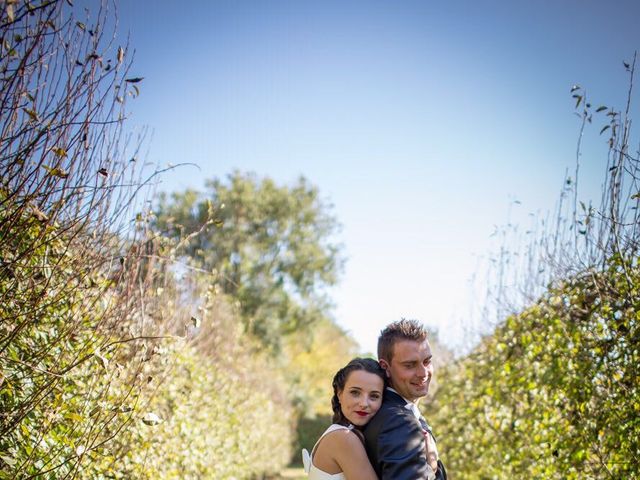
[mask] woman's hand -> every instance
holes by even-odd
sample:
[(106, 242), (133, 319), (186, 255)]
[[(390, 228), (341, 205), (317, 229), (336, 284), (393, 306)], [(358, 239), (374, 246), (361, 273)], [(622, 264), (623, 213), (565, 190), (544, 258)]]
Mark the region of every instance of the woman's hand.
[(426, 452), (427, 463), (432, 469), (434, 473), (437, 472), (438, 466), (437, 462), (438, 458), (438, 454), (436, 444), (434, 439), (430, 432), (424, 431), (425, 438)]

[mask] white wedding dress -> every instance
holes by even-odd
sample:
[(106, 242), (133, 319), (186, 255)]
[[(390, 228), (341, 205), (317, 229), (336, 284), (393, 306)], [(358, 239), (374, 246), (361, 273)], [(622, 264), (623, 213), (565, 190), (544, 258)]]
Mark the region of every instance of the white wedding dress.
[(309, 480), (346, 480), (344, 473), (330, 474), (318, 469), (313, 463), (313, 455), (317, 446), (324, 436), (334, 431), (343, 429), (346, 430), (352, 430), (352, 426), (348, 427), (337, 424), (332, 424), (321, 436), (313, 447), (311, 455), (309, 453), (306, 449), (302, 449), (302, 454), (304, 469), (308, 476)]

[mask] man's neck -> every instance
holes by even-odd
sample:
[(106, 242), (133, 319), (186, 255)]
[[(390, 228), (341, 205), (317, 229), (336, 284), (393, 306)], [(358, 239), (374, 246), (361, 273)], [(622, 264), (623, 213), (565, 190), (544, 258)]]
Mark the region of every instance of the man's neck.
[(405, 400), (408, 403), (412, 403), (416, 405), (417, 406), (420, 400), (420, 398), (418, 398), (414, 400), (410, 400), (401, 395), (399, 392), (392, 387), (390, 386), (389, 386), (386, 388), (395, 393)]

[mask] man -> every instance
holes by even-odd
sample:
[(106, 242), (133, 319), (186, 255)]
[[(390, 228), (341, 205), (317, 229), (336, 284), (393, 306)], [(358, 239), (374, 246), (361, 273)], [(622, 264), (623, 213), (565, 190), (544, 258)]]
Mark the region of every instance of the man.
[(429, 426), (421, 416), (417, 406), (419, 399), (427, 395), (433, 373), (432, 354), (425, 329), (418, 321), (402, 319), (387, 326), (381, 333), (378, 340), (378, 359), (388, 378), (389, 384), (385, 392), (382, 407), (365, 428), (364, 433), (367, 453), (380, 480), (392, 480), (447, 479), (443, 463), (438, 458), (433, 435)]

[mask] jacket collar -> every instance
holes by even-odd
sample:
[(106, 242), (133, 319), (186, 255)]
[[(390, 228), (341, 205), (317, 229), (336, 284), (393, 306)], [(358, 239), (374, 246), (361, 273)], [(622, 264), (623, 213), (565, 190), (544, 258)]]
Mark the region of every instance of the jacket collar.
[(401, 405), (403, 406), (407, 404), (408, 403), (406, 399), (405, 399), (393, 389), (390, 387), (386, 387), (385, 395), (384, 399), (395, 404)]

